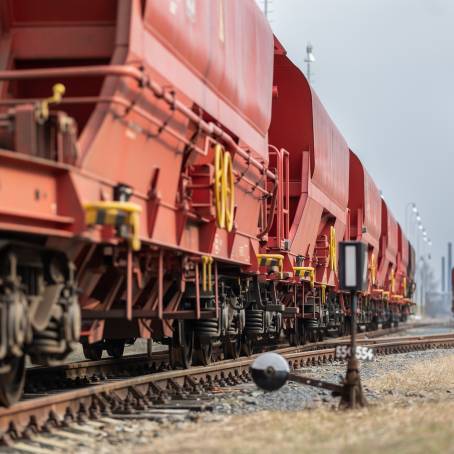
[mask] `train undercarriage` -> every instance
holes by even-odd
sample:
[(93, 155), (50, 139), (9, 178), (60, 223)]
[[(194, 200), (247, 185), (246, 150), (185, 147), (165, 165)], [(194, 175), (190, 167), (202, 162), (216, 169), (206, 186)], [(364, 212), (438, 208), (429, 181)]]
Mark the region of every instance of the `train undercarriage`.
[[(285, 341), (294, 346), (323, 340), (326, 336), (335, 337), (350, 334), (350, 295), (337, 293), (331, 288), (315, 285), (306, 280), (296, 281), (269, 280), (263, 275), (242, 273), (241, 268), (216, 262), (216, 271), (209, 282), (201, 283), (206, 277), (198, 276), (196, 270), (202, 260), (193, 259), (182, 277), (179, 270), (170, 270), (163, 278), (162, 310), (155, 311), (157, 303), (132, 310), (132, 321), (113, 319), (105, 321), (104, 341), (88, 345), (88, 337), (84, 338), (86, 358), (99, 359), (105, 349), (110, 356), (120, 356), (112, 352), (112, 343), (116, 342), (122, 352), (125, 344), (132, 342), (143, 334), (169, 346), (171, 367), (189, 367), (193, 365), (209, 365), (213, 359), (213, 351), (221, 349), (224, 358), (238, 358), (241, 354), (250, 355), (257, 346)], [(379, 325), (386, 327), (395, 326), (404, 319), (399, 308), (385, 301), (368, 297), (359, 297), (358, 312), (358, 326), (363, 330), (378, 329)], [(153, 295), (159, 272), (151, 278), (153, 284), (147, 291)], [(148, 307), (148, 314), (157, 314), (154, 318), (142, 317), (145, 313), (144, 307)], [(91, 314), (84, 310), (88, 318), (94, 318), (95, 311)], [(114, 338), (122, 333), (127, 333), (127, 337)], [(127, 304), (123, 299), (120, 304), (123, 309)], [(93, 346), (97, 353), (92, 356)]]
[(50, 249), (41, 244), (38, 237), (32, 241), (26, 241), (18, 236), (16, 240), (12, 234), (0, 240), (0, 351), (0, 402), (5, 405), (13, 404), (22, 394), (25, 378), (25, 364), (28, 356), (33, 364), (46, 365), (57, 364), (63, 360), (79, 340), (80, 330), (80, 308), (78, 303), (73, 266), (64, 253)]
[[(118, 285), (116, 294), (112, 296), (113, 276), (123, 275), (122, 261), (109, 259), (90, 296), (80, 294), (76, 280), (77, 270), (64, 252), (48, 248), (40, 238), (12, 240), (11, 234), (8, 239), (0, 240), (0, 268), (1, 278), (0, 311), (1, 334), (0, 345), (0, 403), (10, 405), (19, 399), (24, 389), (26, 357), (34, 364), (53, 365), (62, 363), (80, 339), (86, 359), (99, 360), (105, 350), (110, 357), (118, 358), (123, 355), (125, 346), (140, 337), (147, 337), (168, 345), (170, 366), (174, 368), (210, 364), (215, 356), (213, 352), (222, 352), (222, 357), (235, 359), (242, 355), (250, 355), (265, 345), (286, 342), (293, 346), (348, 334), (350, 330), (350, 295), (335, 292), (332, 288), (320, 286), (305, 280), (273, 280), (264, 275), (246, 273), (237, 266), (209, 260), (209, 266), (216, 268), (214, 273), (208, 272), (208, 266), (203, 266), (204, 257), (182, 257), (171, 251), (165, 252), (166, 267), (164, 272), (153, 266), (146, 270), (150, 262), (139, 259), (137, 263), (142, 269), (142, 282), (133, 285), (134, 304), (130, 318), (126, 317), (127, 280)], [(358, 324), (364, 330), (378, 329), (379, 324), (386, 326), (396, 325), (403, 317), (399, 310), (383, 301), (359, 297)], [(103, 312), (92, 308), (93, 297), (114, 301)], [(102, 318), (103, 330), (95, 341), (87, 334)], [(86, 273), (92, 273), (95, 265), (99, 272), (99, 258), (94, 253), (92, 261), (86, 265)], [(160, 292), (163, 305), (156, 310), (155, 304)], [(154, 250), (154, 256), (163, 264), (163, 254)], [(199, 275), (199, 267), (204, 269)]]

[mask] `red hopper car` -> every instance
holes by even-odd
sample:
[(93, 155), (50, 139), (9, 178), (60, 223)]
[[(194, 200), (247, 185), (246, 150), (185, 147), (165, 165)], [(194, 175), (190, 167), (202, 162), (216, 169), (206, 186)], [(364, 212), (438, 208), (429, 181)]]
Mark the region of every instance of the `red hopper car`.
[(122, 356), (125, 344), (144, 336), (168, 344), (171, 364), (175, 367), (210, 363), (214, 346), (220, 347), (227, 358), (250, 353), (257, 342), (277, 341), (284, 332), (292, 344), (320, 338), (328, 332), (343, 333), (349, 328), (349, 297), (337, 291), (337, 243), (345, 238), (363, 239), (370, 245), (371, 285), (360, 307), (361, 324), (368, 326), (392, 320), (391, 314), (401, 314), (407, 268), (407, 284), (415, 271), (404, 252), (407, 243), (402, 234), (398, 249), (397, 225), (383, 202), (381, 237), (376, 187), (349, 148), (300, 70), (290, 61), (254, 0), (199, 1), (127, 0), (0, 0), (0, 262), (0, 403), (10, 405), (21, 396), (25, 374), (25, 357), (38, 364), (61, 363), (80, 338), (87, 358), (99, 359), (105, 349), (110, 356)]

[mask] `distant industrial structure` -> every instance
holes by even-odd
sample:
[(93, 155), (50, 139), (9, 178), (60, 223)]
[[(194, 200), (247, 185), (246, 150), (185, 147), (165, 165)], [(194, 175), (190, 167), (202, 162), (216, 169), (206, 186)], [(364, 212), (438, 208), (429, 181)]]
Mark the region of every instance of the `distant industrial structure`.
[(452, 249), (452, 242), (448, 242), (446, 256), (441, 256), (441, 268), (440, 291), (436, 291), (428, 289), (425, 295), (426, 306), (425, 311), (426, 315), (433, 317), (447, 316), (451, 315), (452, 297), (452, 268), (453, 264)]

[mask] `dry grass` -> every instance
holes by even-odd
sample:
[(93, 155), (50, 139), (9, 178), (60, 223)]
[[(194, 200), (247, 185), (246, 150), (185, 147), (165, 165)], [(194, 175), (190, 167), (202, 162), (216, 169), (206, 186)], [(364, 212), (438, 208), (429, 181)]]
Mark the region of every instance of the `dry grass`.
[(454, 391), (454, 355), (451, 354), (430, 360), (423, 360), (402, 371), (390, 373), (368, 381), (367, 386), (371, 389), (382, 392), (397, 389), (411, 393), (427, 392), (431, 393), (446, 392), (448, 389)]
[[(454, 354), (414, 365), (399, 373), (390, 373), (385, 376), (369, 380), (366, 384), (369, 388), (383, 393), (384, 399), (378, 404), (359, 411), (341, 412), (321, 407), (314, 410), (295, 413), (271, 412), (261, 412), (246, 416), (236, 416), (228, 418), (221, 422), (202, 424), (189, 424), (177, 431), (166, 432), (154, 440), (149, 449), (137, 452), (173, 453), (181, 452), (226, 453), (350, 453), (384, 454), (391, 453), (454, 453), (454, 400), (446, 399), (452, 395), (446, 391), (454, 391)], [(390, 395), (397, 387), (400, 392)]]
[(155, 440), (152, 446), (153, 452), (162, 453), (194, 452), (215, 453), (282, 453), (286, 452), (313, 453), (403, 453), (425, 453), (454, 452), (454, 421), (454, 402), (447, 403), (425, 404), (412, 407), (399, 408), (388, 405), (355, 412), (333, 412), (326, 409), (298, 413), (264, 412), (244, 417), (233, 417), (222, 423), (213, 423), (206, 425), (191, 425), (184, 430)]

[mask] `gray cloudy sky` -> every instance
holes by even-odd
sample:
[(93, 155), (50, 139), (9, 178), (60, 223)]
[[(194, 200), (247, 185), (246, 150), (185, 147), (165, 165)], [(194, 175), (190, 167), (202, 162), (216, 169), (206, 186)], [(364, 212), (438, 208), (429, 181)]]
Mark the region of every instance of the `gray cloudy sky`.
[(313, 84), (326, 107), (353, 150), (358, 154), (377, 184), (400, 223), (405, 229), (405, 208), (408, 202), (415, 202), (421, 214), (423, 223), (433, 241), (432, 252), (432, 264), (439, 278), (441, 256), (445, 251), (447, 240), (454, 240), (454, 205), (452, 177), (454, 170), (454, 0), (272, 0), (270, 17), (273, 29), (295, 63), (304, 68), (305, 48), (307, 40), (313, 43), (315, 57)]

